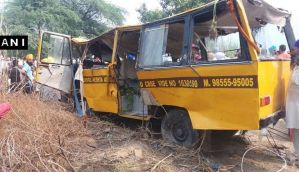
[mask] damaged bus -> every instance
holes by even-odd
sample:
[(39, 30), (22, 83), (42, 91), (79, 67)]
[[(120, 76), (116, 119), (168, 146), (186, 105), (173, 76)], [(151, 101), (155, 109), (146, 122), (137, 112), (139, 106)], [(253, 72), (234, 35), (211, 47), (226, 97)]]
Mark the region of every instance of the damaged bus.
[[(290, 58), (278, 58), (273, 49), (283, 44), (290, 50), (295, 41), (294, 35), (290, 23), (291, 14), (285, 10), (275, 8), (263, 0), (256, 1), (248, 0), (221, 0), (179, 14), (174, 16), (138, 26), (116, 28), (92, 40), (83, 42), (75, 46), (71, 44), (71, 40), (69, 36), (46, 32), (42, 33), (39, 50), (40, 62), (41, 66), (56, 66), (56, 70), (60, 71), (59, 77), (61, 78), (54, 88), (70, 93), (71, 80), (63, 77), (69, 77), (74, 69), (66, 70), (67, 65), (72, 66), (81, 59), (83, 63), (83, 96), (87, 103), (89, 108), (96, 112), (107, 112), (134, 119), (147, 120), (154, 118), (162, 120), (161, 127), (162, 137), (167, 141), (189, 147), (195, 144), (199, 139), (200, 131), (207, 130), (217, 133), (225, 133), (233, 135), (237, 130), (254, 130), (264, 128), (284, 117), (284, 109), (286, 93), (290, 72)], [(59, 39), (58, 43), (51, 44), (45, 43), (51, 51), (58, 51), (50, 58), (55, 58), (54, 63), (42, 59), (51, 57), (43, 52), (45, 35)], [(42, 84), (47, 85), (48, 78), (39, 77)], [(76, 54), (74, 46), (82, 52)], [(61, 85), (69, 85), (63, 89)]]

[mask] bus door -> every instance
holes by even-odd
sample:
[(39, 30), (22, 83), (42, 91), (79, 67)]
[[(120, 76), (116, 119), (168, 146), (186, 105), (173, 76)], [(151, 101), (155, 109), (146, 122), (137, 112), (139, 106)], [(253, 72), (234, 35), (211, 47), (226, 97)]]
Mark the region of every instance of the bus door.
[(72, 74), (71, 47), (71, 38), (69, 35), (65, 35), (57, 33), (42, 31), (40, 37), (38, 48), (38, 63), (37, 76), (36, 78), (38, 83), (58, 90), (66, 93), (70, 93), (71, 89)]
[(84, 85), (84, 96), (88, 103), (88, 107), (92, 109), (96, 112), (105, 112), (118, 113), (118, 88), (116, 82), (116, 77), (114, 68), (116, 64), (115, 60), (115, 50), (117, 35), (118, 37), (117, 31), (113, 32), (110, 32), (92, 40), (88, 44), (88, 49), (87, 53), (86, 58), (83, 62), (84, 70), (83, 69)]
[(119, 109), (121, 115), (128, 115), (132, 116), (139, 117), (147, 115), (147, 106), (144, 105), (142, 98), (139, 93), (139, 81), (137, 76), (136, 63), (138, 53), (138, 49), (140, 34), (140, 28), (136, 27), (128, 28), (122, 30), (119, 34), (116, 61), (118, 62), (115, 68), (114, 68), (116, 72), (118, 80), (119, 96)]

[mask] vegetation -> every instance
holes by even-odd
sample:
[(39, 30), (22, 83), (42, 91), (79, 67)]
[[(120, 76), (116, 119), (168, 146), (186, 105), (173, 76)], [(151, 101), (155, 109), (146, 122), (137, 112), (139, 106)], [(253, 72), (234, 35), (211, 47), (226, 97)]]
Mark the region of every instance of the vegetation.
[[(67, 34), (74, 36), (92, 37), (105, 31), (110, 27), (122, 24), (125, 12), (124, 10), (103, 0), (8, 0), (2, 14), (2, 26), (0, 23), (0, 33), (4, 34), (27, 35), (29, 36), (29, 52), (34, 53), (34, 51), (37, 46), (37, 42), (39, 30), (47, 30)], [(21, 53), (27, 53), (26, 51)]]
[[(74, 36), (80, 36), (90, 38), (102, 33), (111, 27), (122, 24), (126, 12), (121, 8), (111, 4), (103, 0), (6, 0), (5, 7), (4, 9), (2, 4), (0, 7), (1, 12), (0, 15), (0, 35), (8, 35), (12, 34), (17, 35), (29, 35), (29, 48), (28, 52), (24, 51), (10, 51), (8, 56), (21, 56), (27, 53), (35, 53), (37, 45), (38, 34), (40, 30), (47, 30), (67, 34)], [(213, 0), (160, 0), (161, 9), (151, 10), (148, 9), (145, 4), (142, 4), (138, 10), (141, 22), (145, 23), (175, 14), (191, 8), (199, 6)]]
[(160, 0), (160, 3), (161, 9), (149, 10), (144, 3), (137, 9), (140, 15), (140, 21), (143, 23), (149, 22), (166, 17), (185, 11), (192, 8), (197, 7), (209, 2), (214, 1), (212, 0)]

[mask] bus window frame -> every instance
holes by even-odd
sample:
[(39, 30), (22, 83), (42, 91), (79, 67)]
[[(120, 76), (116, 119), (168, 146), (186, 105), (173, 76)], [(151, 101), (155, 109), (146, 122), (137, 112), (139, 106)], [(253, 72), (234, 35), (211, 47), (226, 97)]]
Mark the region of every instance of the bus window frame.
[[(192, 63), (191, 54), (191, 47), (193, 39), (194, 21), (195, 17), (197, 17), (203, 14), (204, 13), (199, 12), (197, 13), (195, 13), (191, 14), (189, 35), (190, 41), (189, 39), (189, 44), (188, 60), (188, 64), (192, 66), (204, 66), (213, 65), (232, 64), (248, 64), (252, 63), (252, 58), (250, 55), (248, 43), (246, 41), (244, 37), (238, 29), (239, 33), (239, 38), (241, 53), (242, 51), (242, 56), (245, 56), (243, 60), (241, 59), (234, 59), (209, 61), (204, 61), (197, 63)], [(238, 8), (236, 8), (237, 5), (235, 1), (234, 4), (236, 11), (237, 15), (236, 15), (242, 26), (244, 24), (242, 23), (239, 15), (237, 14), (239, 13)]]
[[(86, 70), (91, 70), (104, 69), (108, 69), (109, 67), (109, 65), (113, 64), (114, 60), (112, 59), (114, 59), (113, 55), (113, 51), (115, 50), (111, 49), (111, 53), (110, 62), (106, 64), (102, 65), (96, 65), (96, 67), (89, 68)], [(108, 45), (103, 42), (100, 44), (107, 46), (109, 49), (110, 47)], [(88, 44), (87, 50), (88, 52), (91, 46), (91, 44)], [(114, 42), (115, 38), (113, 38), (113, 40)], [(94, 59), (91, 60), (94, 62)], [(114, 43), (112, 45), (113, 47)]]
[[(286, 45), (289, 51), (291, 52), (291, 49), (294, 48), (295, 37), (294, 34), (292, 26), (290, 22), (290, 20), (288, 17), (286, 20), (286, 24), (287, 25), (283, 26), (283, 31), (285, 39), (286, 39), (287, 45)], [(258, 53), (258, 60), (259, 62), (268, 61), (292, 61), (290, 56), (290, 58), (280, 59), (282, 58), (273, 58), (275, 59), (269, 58), (261, 58), (261, 57)], [(277, 25), (273, 24), (271, 25), (275, 25), (273, 26), (278, 27)], [(256, 41), (255, 37), (254, 38)]]
[[(46, 31), (42, 31), (41, 34), (41, 45), (40, 54), (38, 59), (38, 63), (45, 65), (50, 65), (48, 64), (54, 65), (58, 65), (69, 66), (73, 65), (72, 58), (73, 60), (72, 55), (72, 39), (70, 35), (61, 34), (59, 33)], [(48, 63), (42, 62), (41, 56), (43, 51), (41, 50), (43, 50), (43, 46), (44, 34), (52, 35), (62, 37), (64, 41), (66, 39), (67, 39), (69, 43), (69, 48), (70, 54), (69, 52), (70, 58), (69, 56), (70, 63), (68, 64), (64, 64), (62, 63), (63, 55), (62, 56), (60, 60), (60, 63)]]
[[(136, 63), (137, 67), (138, 70), (155, 69), (184, 67), (189, 66), (187, 63), (188, 57), (188, 45), (189, 39), (188, 35), (190, 19), (190, 15), (184, 15), (186, 16), (181, 16), (176, 18), (163, 20), (158, 21), (151, 23), (149, 23), (143, 26), (140, 31), (140, 37), (138, 54)], [(156, 27), (163, 25), (169, 25), (174, 23), (181, 22), (183, 21), (184, 22), (183, 41), (182, 40), (181, 54), (181, 58), (182, 58), (181, 62), (175, 63), (172, 65), (161, 66), (161, 65), (144, 66), (140, 67), (140, 61), (143, 52), (142, 51), (144, 31), (151, 28)], [(165, 50), (167, 46), (168, 32), (165, 36), (164, 45), (163, 50), (165, 47)]]
[[(244, 37), (243, 37), (239, 31), (240, 37), (240, 48), (243, 49), (242, 54), (244, 56), (244, 60), (235, 59), (229, 60), (219, 60), (210, 62), (208, 61), (205, 63), (196, 63), (198, 64), (191, 63), (191, 47), (193, 39), (193, 31), (194, 17), (202, 15), (209, 15), (213, 14), (214, 6), (209, 6), (211, 7), (198, 11), (192, 12), (189, 14), (177, 16), (176, 18), (168, 18), (160, 20), (150, 23), (146, 24), (142, 27), (140, 32), (139, 51), (139, 55), (137, 58), (137, 70), (154, 70), (174, 68), (186, 68), (192, 66), (206, 66), (225, 65), (248, 64), (253, 64), (253, 58), (250, 53), (249, 46)], [(158, 25), (165, 24), (177, 21), (182, 19), (186, 20), (185, 21), (184, 34), (184, 46), (182, 50), (184, 52), (183, 56), (186, 55), (186, 57), (184, 57), (181, 65), (161, 66), (150, 66), (140, 67), (140, 57), (142, 53), (141, 47), (143, 42), (142, 41), (143, 36), (145, 28), (153, 27)], [(227, 5), (225, 1), (220, 1), (216, 8), (217, 12), (223, 10), (228, 10), (226, 5)], [(237, 2), (234, 0), (234, 4), (237, 14), (239, 13), (239, 9), (237, 7)], [(242, 26), (243, 24), (241, 21), (240, 16), (236, 15)]]

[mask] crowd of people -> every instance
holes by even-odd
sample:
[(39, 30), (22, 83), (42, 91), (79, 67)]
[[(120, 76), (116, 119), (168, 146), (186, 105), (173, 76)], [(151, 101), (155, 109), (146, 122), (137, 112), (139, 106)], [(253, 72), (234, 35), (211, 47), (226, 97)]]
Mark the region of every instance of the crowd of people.
[[(200, 47), (195, 44), (192, 44), (191, 55), (191, 61), (197, 63), (204, 61), (207, 61), (212, 62), (210, 61), (227, 60), (238, 59), (242, 58), (241, 49), (237, 49), (233, 55), (233, 57), (231, 57), (224, 52), (220, 50), (220, 48), (216, 46), (212, 51), (205, 49), (207, 52), (207, 58), (204, 58), (200, 49)], [(288, 54), (286, 45), (282, 44), (280, 44), (279, 49), (274, 45), (273, 45), (267, 49), (264, 49), (260, 46), (261, 51), (259, 55), (259, 56), (262, 60), (266, 60), (268, 59), (272, 60), (275, 59), (279, 60), (290, 59), (291, 57), (291, 53), (293, 52), (293, 48)]]
[(34, 72), (36, 67), (33, 55), (32, 54), (28, 54), (22, 59), (16, 59), (18, 58), (12, 59), (11, 65), (10, 63), (8, 71), (9, 81), (9, 92), (15, 92), (20, 90), (21, 89), (25, 90), (23, 91), (29, 94), (32, 93), (33, 89), (34, 77)]

